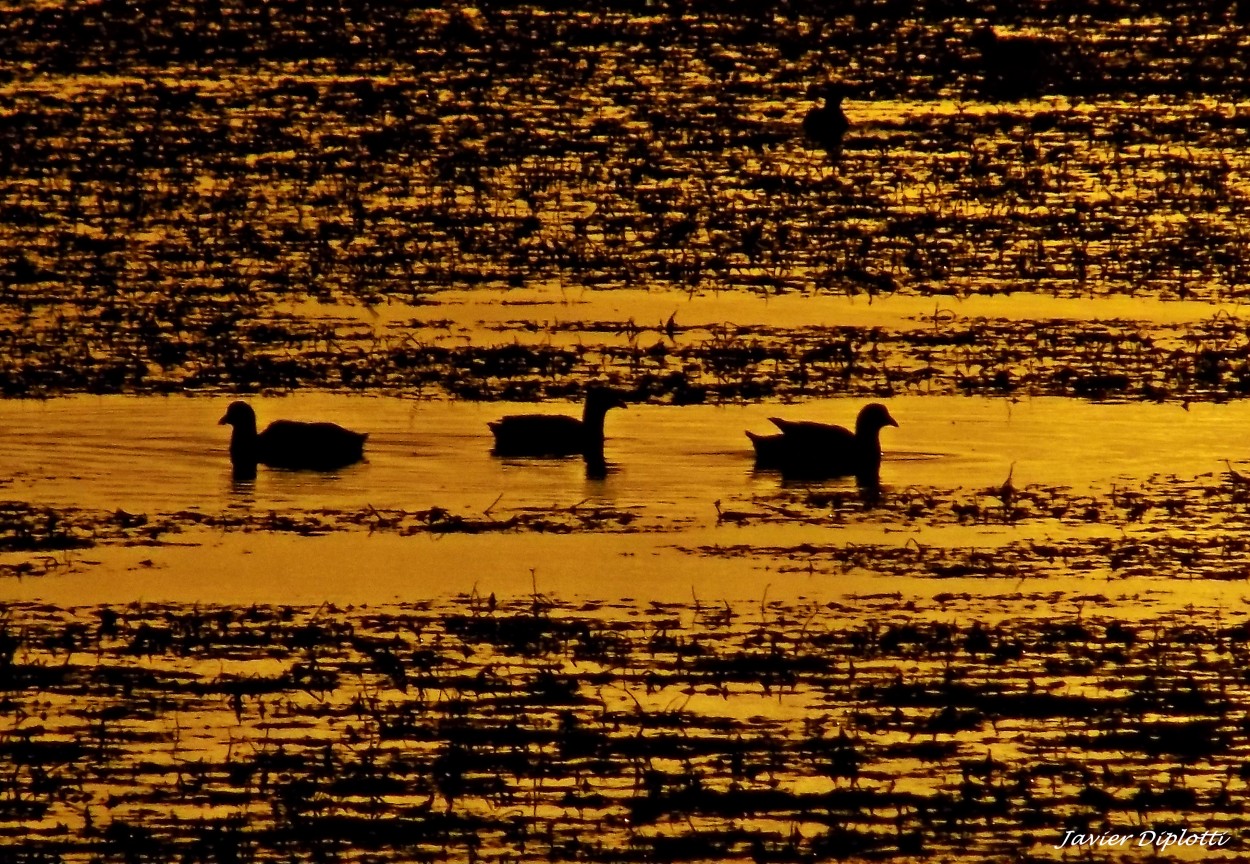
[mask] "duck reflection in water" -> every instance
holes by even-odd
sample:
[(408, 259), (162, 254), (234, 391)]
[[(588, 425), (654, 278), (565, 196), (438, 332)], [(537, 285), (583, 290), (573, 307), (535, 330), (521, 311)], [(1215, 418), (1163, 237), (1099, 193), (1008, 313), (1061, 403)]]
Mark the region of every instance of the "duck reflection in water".
[(360, 461), (363, 457), (363, 448), (368, 435), (351, 431), (333, 423), (280, 420), (272, 422), (263, 431), (258, 432), (255, 412), (246, 402), (238, 401), (231, 404), (218, 424), (232, 426), (230, 453), (235, 482), (255, 479), (258, 465), (295, 470), (332, 471)]
[(604, 426), (607, 412), (614, 408), (626, 408), (626, 403), (621, 394), (609, 388), (596, 387), (588, 390), (581, 419), (564, 415), (533, 414), (509, 415), (488, 424), (495, 441), (491, 454), (502, 457), (554, 458), (581, 455), (585, 462), (587, 479), (603, 479), (609, 471), (604, 452)]
[(898, 425), (885, 406), (879, 403), (872, 403), (863, 407), (858, 414), (854, 433), (842, 426), (808, 421), (791, 421), (770, 417), (771, 422), (780, 430), (780, 434), (767, 435), (745, 432), (755, 448), (755, 469), (762, 471), (779, 471), (785, 480), (820, 480), (853, 475), (862, 490), (879, 489), (879, 474), (882, 455), (879, 434), (884, 427)]

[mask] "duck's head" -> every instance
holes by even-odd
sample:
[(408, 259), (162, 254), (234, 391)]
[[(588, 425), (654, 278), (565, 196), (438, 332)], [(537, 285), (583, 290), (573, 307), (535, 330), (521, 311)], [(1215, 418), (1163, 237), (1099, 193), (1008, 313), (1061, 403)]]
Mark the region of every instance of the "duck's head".
[(891, 415), (886, 407), (879, 403), (871, 403), (863, 407), (857, 416), (856, 427), (856, 432), (875, 433), (887, 426), (898, 427), (898, 423)]
[(972, 46), (982, 51), (990, 50), (1000, 42), (1000, 38), (997, 32), (990, 26), (984, 25), (974, 30), (969, 41)]
[(605, 414), (609, 410), (615, 408), (626, 408), (627, 404), (622, 394), (615, 390), (605, 387), (595, 387), (587, 390), (586, 401), (586, 413), (591, 414)]
[(229, 425), (235, 428), (255, 429), (256, 423), (256, 415), (252, 408), (246, 403), (242, 401), (234, 401), (228, 408), (224, 416), (218, 421), (218, 425)]
[(840, 105), (847, 96), (847, 88), (841, 81), (825, 81), (811, 84), (807, 89), (807, 97), (812, 100), (824, 100), (827, 105)]

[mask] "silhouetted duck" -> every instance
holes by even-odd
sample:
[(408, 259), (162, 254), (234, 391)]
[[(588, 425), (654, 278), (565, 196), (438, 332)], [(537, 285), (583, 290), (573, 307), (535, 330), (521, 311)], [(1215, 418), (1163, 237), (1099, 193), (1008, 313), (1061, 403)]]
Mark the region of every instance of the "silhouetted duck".
[(218, 424), (232, 426), (230, 454), (236, 475), (254, 473), (257, 464), (281, 468), (315, 470), (333, 470), (361, 460), (367, 435), (350, 431), (336, 424), (325, 422), (312, 423), (284, 420), (274, 421), (258, 434), (255, 412), (246, 402), (236, 401), (231, 404)]
[(898, 425), (885, 406), (878, 403), (871, 403), (862, 408), (858, 415), (854, 433), (841, 426), (805, 421), (788, 421), (777, 418), (769, 418), (782, 432), (776, 435), (761, 435), (747, 431), (756, 451), (756, 468), (763, 470), (780, 470), (784, 476), (814, 479), (854, 475), (861, 484), (875, 484), (878, 480), (881, 457), (879, 435), (881, 428)]
[(840, 155), (844, 136), (850, 125), (848, 119), (842, 109), (841, 104), (845, 96), (845, 92), (841, 85), (830, 84), (820, 88), (811, 88), (809, 95), (823, 96), (825, 103), (809, 110), (803, 121), (803, 132), (809, 142), (825, 150), (830, 156), (835, 158)]
[(535, 414), (510, 415), (488, 424), (495, 438), (493, 454), (500, 456), (549, 457), (583, 455), (589, 460), (603, 461), (604, 422), (607, 411), (616, 407), (624, 408), (625, 404), (620, 395), (607, 388), (593, 388), (587, 392), (582, 419), (561, 415)]
[(974, 31), (969, 43), (981, 53), (985, 95), (991, 100), (1014, 101), (1038, 97), (1060, 66), (1055, 55), (1055, 46), (1044, 38), (1023, 35), (1001, 36), (990, 26), (983, 26)]

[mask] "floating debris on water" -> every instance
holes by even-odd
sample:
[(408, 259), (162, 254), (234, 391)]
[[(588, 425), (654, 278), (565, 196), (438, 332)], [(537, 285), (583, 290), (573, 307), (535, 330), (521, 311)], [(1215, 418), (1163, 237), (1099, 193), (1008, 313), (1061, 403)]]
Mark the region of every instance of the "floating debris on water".
[[(560, 397), (598, 362), (624, 387), (673, 401), (909, 392), (1004, 392), (1132, 399), (1241, 399), (1250, 389), (1245, 327), (1199, 321), (1164, 334), (1135, 323), (956, 321), (912, 332), (859, 329), (710, 338), (592, 345), (443, 344), (438, 326), (389, 331), (368, 312), (387, 306), (430, 308), (446, 291), (474, 291), (504, 302), (515, 289), (545, 288), (556, 298), (626, 288), (689, 294), (974, 297), (1136, 297), (1233, 305), (1249, 296), (1246, 176), (1250, 133), (1236, 112), (1243, 22), (1200, 4), (1169, 4), (1165, 14), (1087, 11), (1080, 28), (1049, 7), (1013, 12), (980, 2), (953, 20), (942, 9), (857, 3), (832, 27), (822, 6), (690, 17), (662, 3), (645, 15), (608, 4), (592, 16), (497, 4), (468, 18), (440, 9), (359, 8), (263, 18), (232, 9), (228, 28), (185, 10), (178, 27), (50, 6), (14, 11), (0, 40), (0, 82), (9, 111), (0, 136), (7, 167), (0, 182), (0, 395), (13, 396), (313, 388), (431, 390), (468, 398)], [(822, 94), (812, 69), (840, 70), (838, 91), (849, 120), (835, 165), (803, 143), (803, 121)], [(1025, 71), (1014, 67), (1017, 48), (1040, 59)], [(366, 311), (363, 320), (334, 314), (339, 305)]]
[(946, 595), (925, 602), (887, 595), (794, 605), (766, 601), (757, 608), (670, 604), (571, 604), (538, 593), (509, 600), (481, 597), (389, 607), (191, 607), (143, 604), (66, 609), (36, 604), (7, 604), (0, 617), (2, 835), (21, 840), (21, 860), (319, 857), (396, 861), (468, 855), (479, 860), (801, 860), (1019, 856), (1055, 861), (1063, 835), (1114, 824), (1135, 830), (1222, 831), (1225, 855), (1244, 855), (1247, 819), (1241, 807), (1249, 630), (1244, 610), (1151, 611), (1147, 597), (1133, 619), (1117, 618), (1107, 596), (1062, 594)]

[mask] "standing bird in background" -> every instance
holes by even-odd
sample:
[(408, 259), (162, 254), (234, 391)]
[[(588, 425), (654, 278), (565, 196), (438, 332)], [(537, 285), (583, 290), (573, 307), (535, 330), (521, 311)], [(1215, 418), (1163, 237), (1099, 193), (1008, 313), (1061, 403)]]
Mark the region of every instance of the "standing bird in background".
[(997, 101), (1016, 101), (1038, 97), (1044, 92), (1047, 83), (1062, 64), (1057, 62), (1056, 46), (1044, 38), (1025, 35), (1001, 36), (990, 26), (982, 26), (973, 32), (969, 43), (980, 53), (984, 95), (989, 99)]
[(843, 139), (850, 125), (849, 121), (842, 109), (842, 104), (846, 92), (841, 84), (815, 85), (809, 89), (809, 97), (824, 98), (824, 104), (813, 107), (805, 116), (802, 124), (805, 138), (814, 146), (825, 150), (831, 160), (835, 161), (841, 156)]

